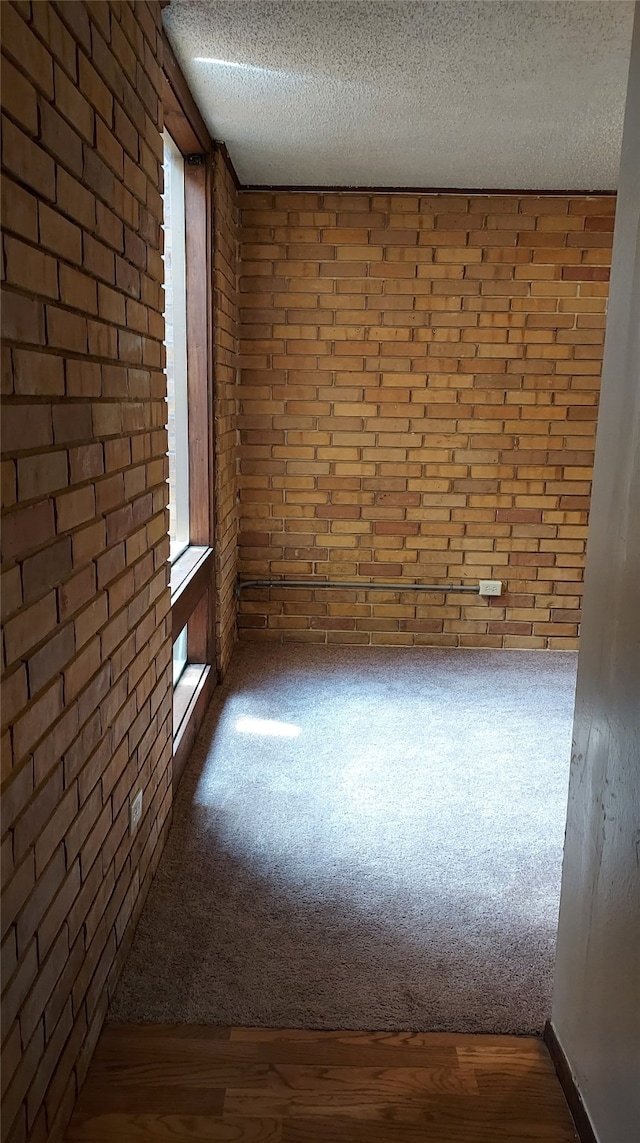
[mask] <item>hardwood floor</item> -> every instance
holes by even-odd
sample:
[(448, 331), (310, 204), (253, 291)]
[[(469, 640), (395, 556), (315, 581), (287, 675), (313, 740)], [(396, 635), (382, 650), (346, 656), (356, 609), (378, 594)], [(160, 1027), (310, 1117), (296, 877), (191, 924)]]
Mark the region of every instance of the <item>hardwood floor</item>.
[(537, 1039), (484, 1035), (282, 1031), (185, 1027), (112, 1025), (104, 1029), (67, 1135), (67, 1143), (196, 1143), (207, 1140), (229, 1143), (542, 1143), (574, 1143), (577, 1137), (545, 1045)]

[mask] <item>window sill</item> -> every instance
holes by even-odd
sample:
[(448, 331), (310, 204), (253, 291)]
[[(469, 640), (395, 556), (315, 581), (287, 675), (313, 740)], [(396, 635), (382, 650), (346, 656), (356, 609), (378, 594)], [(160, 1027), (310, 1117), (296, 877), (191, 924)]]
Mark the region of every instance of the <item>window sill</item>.
[(190, 546), (188, 542), (178, 542), (174, 540), (170, 540), (170, 550), (169, 561), (170, 565), (174, 565), (179, 560), (183, 554)]
[(188, 664), (174, 689), (173, 718), (173, 786), (175, 791), (190, 753), (203, 717), (212, 695), (216, 680), (215, 669), (210, 665)]
[(174, 742), (179, 738), (184, 722), (189, 719), (190, 708), (197, 694), (198, 688), (204, 680), (206, 674), (210, 668), (202, 664), (187, 664), (174, 688), (173, 721), (173, 732)]

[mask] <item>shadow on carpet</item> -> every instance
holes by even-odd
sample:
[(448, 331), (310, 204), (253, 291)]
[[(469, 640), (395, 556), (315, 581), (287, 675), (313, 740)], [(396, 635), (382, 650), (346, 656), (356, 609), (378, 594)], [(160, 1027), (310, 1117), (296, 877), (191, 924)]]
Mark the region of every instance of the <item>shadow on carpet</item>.
[(115, 1021), (220, 1024), (294, 1028), (539, 1033), (549, 1015), (569, 766), (576, 655), (564, 653), (246, 645), (238, 648), (224, 685), (217, 692), (180, 785), (170, 834), (109, 1017)]

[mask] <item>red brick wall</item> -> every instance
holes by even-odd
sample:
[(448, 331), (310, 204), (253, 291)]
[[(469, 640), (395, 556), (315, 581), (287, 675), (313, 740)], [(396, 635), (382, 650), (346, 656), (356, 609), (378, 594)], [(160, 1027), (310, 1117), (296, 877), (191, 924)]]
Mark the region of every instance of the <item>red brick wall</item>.
[[(161, 239), (160, 5), (153, 3), (22, 2), (2, 5), (3, 81), (3, 408), (3, 701), (2, 780), (3, 946), (3, 1140), (59, 1138), (102, 1022), (107, 1001), (161, 848), (171, 802), (171, 715), (165, 405)], [(128, 835), (129, 799), (138, 788), (144, 790), (144, 816), (134, 839)]]
[(218, 666), (221, 675), (226, 670), (237, 635), (234, 589), (237, 576), (237, 547), (238, 524), (237, 496), (237, 391), (238, 317), (237, 288), (238, 234), (239, 217), (238, 194), (223, 153), (217, 148), (215, 156), (213, 213), (214, 221), (214, 316), (215, 449), (216, 551), (217, 629)]
[(575, 648), (577, 638), (615, 199), (608, 197), (243, 192), (241, 291), (241, 572), (245, 577), (282, 576), (469, 582), (496, 577), (507, 584), (504, 597), (488, 601), (472, 596), (259, 590), (244, 593), (239, 621), (244, 639), (363, 643)]

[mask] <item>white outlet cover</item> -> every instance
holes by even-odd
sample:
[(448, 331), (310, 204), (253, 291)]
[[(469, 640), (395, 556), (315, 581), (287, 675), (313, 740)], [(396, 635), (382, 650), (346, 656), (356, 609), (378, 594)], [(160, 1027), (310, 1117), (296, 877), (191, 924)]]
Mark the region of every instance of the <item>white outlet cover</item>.
[(479, 592), (480, 596), (491, 596), (493, 597), (502, 595), (502, 581), (496, 580), (479, 580)]
[(143, 795), (142, 790), (139, 790), (132, 799), (130, 805), (130, 829), (131, 833), (135, 832), (142, 816), (143, 800)]

